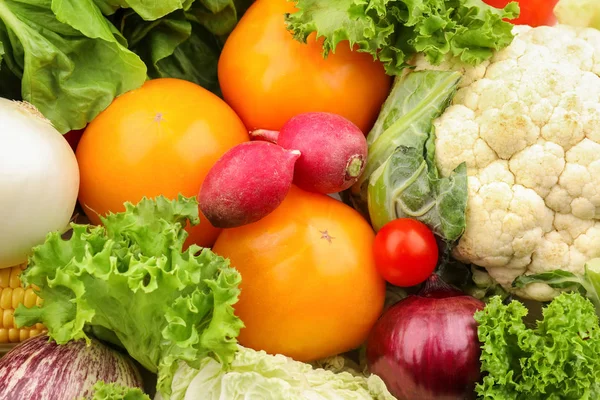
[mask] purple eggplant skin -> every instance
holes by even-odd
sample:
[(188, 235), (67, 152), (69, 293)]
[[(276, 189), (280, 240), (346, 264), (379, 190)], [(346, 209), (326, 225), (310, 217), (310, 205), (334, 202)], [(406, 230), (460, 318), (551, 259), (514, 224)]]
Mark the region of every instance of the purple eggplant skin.
[(44, 335), (38, 335), (19, 344), (0, 359), (0, 400), (71, 400), (92, 397), (94, 384), (100, 380), (109, 383), (116, 382), (124, 386), (144, 388), (140, 372), (129, 357), (120, 353), (92, 338), (89, 347), (84, 340), (72, 341), (64, 345), (59, 345)]

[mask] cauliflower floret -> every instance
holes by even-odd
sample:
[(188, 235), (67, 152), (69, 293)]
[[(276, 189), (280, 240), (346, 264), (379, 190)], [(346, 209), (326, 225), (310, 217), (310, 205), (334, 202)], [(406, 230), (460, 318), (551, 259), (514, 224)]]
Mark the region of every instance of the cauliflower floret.
[[(491, 61), (475, 67), (447, 63), (435, 68), (462, 70), (465, 76), (451, 106), (434, 123), (436, 130), (436, 159), (442, 175), (447, 176), (462, 162), (466, 162), (469, 178), (469, 193), (466, 230), (453, 252), (456, 258), (485, 268), (493, 279), (512, 292), (512, 281), (520, 275), (560, 269), (582, 274), (585, 262), (600, 255), (600, 30), (559, 26), (553, 27), (515, 27), (516, 38), (510, 46), (495, 54)], [(516, 293), (537, 300), (549, 300), (558, 292), (544, 284), (534, 284)], [(423, 58), (417, 61), (417, 69), (432, 69)]]

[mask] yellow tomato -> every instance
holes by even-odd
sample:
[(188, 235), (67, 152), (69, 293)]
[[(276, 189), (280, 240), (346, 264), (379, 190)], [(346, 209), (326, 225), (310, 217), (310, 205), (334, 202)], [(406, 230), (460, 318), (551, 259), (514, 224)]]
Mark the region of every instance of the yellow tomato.
[(239, 340), (242, 345), (274, 354), (283, 354), (300, 361), (310, 361), (348, 351), (363, 343), (382, 310), (385, 296), (385, 284), (375, 267), (372, 249), (374, 234), (370, 226), (355, 210), (332, 198), (293, 187), (283, 203), (271, 214), (256, 223), (222, 231), (213, 249), (216, 253), (230, 259), (232, 264), (242, 275), (241, 294), (235, 310), (246, 326), (240, 333)]
[[(248, 134), (242, 122), (232, 109), (218, 97), (199, 86), (186, 81), (174, 79), (159, 79), (146, 82), (141, 88), (129, 92), (119, 97), (86, 128), (76, 152), (80, 168), (81, 180), (79, 199), (87, 215), (93, 223), (100, 223), (99, 215), (125, 210), (123, 204), (127, 201), (136, 203), (144, 196), (151, 198), (161, 195), (174, 199), (180, 193), (186, 196), (196, 196), (206, 175), (215, 162), (228, 150), (237, 144), (248, 141)], [(204, 246), (212, 245), (219, 232), (202, 216), (200, 225), (191, 229), (189, 241)]]
[(375, 62), (371, 55), (351, 51), (347, 41), (339, 44), (335, 52), (324, 59), (322, 53), (322, 40), (316, 41), (310, 36), (307, 44), (297, 42), (286, 28), (283, 14), (295, 11), (293, 3), (285, 0), (257, 0), (245, 14), (227, 40), (219, 61), (219, 79), (224, 97), (242, 119), (249, 129), (264, 129), (279, 130), (287, 120), (301, 113), (314, 111), (336, 113), (352, 121), (365, 133), (370, 130), (390, 90), (391, 78), (387, 76), (381, 63)]

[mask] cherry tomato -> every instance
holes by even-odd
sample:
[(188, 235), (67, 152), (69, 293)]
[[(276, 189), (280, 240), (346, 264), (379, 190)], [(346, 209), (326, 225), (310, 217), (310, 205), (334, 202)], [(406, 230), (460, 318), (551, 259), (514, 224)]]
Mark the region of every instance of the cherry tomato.
[(558, 0), (484, 0), (485, 3), (497, 8), (503, 8), (510, 2), (515, 1), (519, 4), (521, 11), (519, 17), (509, 22), (518, 25), (529, 25), (533, 27), (548, 25), (553, 25), (556, 21), (553, 11), (555, 6), (558, 2)]
[(257, 0), (244, 15), (227, 40), (219, 60), (218, 75), (224, 98), (240, 117), (249, 130), (261, 129), (279, 130), (287, 120), (302, 113), (315, 111), (336, 113), (354, 122), (366, 135), (371, 128), (379, 113), (382, 104), (388, 96), (392, 78), (386, 75), (382, 64), (374, 61), (371, 55), (352, 51), (347, 41), (339, 43), (334, 54), (330, 53), (327, 59), (323, 58), (322, 40), (315, 41), (313, 33), (306, 44), (296, 41), (286, 28), (284, 14), (295, 11), (293, 3), (286, 0)]
[(245, 324), (238, 338), (241, 345), (273, 354), (283, 354), (300, 361), (311, 361), (338, 354), (360, 346), (366, 339), (372, 327), (382, 313), (385, 295), (385, 282), (376, 269), (371, 247), (375, 236), (371, 227), (359, 213), (339, 201), (325, 195), (307, 192), (293, 186), (285, 200), (276, 210), (260, 221), (237, 228), (223, 230), (213, 248), (214, 252), (229, 259), (242, 276), (240, 300), (234, 306), (235, 312)]
[(432, 231), (424, 224), (416, 220), (404, 218), (394, 220), (385, 225), (376, 235), (373, 248), (376, 267), (385, 280), (394, 285), (402, 287), (414, 286), (426, 280), (435, 269), (438, 259), (438, 247)]

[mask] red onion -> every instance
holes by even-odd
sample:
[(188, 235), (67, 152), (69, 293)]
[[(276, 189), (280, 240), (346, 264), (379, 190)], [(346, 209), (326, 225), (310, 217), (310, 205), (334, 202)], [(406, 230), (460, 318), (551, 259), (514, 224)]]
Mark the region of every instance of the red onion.
[(394, 305), (385, 312), (372, 329), (367, 344), (367, 358), (370, 371), (383, 379), (391, 393), (399, 400), (462, 400), (474, 398), (474, 387), (480, 376), (480, 346), (477, 336), (477, 326), (473, 316), (475, 312), (484, 308), (484, 303), (449, 286), (434, 274), (426, 282), (424, 288), (416, 295), (409, 296)]

